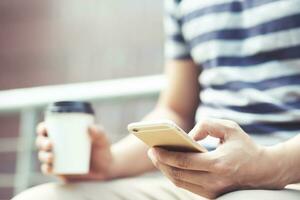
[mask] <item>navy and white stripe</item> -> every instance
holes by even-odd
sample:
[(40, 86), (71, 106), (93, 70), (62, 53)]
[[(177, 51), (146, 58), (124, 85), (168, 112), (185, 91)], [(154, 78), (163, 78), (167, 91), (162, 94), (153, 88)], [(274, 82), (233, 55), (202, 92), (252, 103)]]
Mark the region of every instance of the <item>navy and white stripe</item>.
[(166, 41), (165, 52), (167, 59), (193, 59), (195, 63), (202, 67), (203, 71), (199, 78), (199, 82), (203, 87), (200, 97), (202, 102), (197, 113), (198, 120), (205, 117), (213, 117), (230, 119), (239, 122), (246, 132), (255, 134), (290, 133), (300, 133), (300, 0), (180, 0), (165, 0), (166, 13), (165, 18)]

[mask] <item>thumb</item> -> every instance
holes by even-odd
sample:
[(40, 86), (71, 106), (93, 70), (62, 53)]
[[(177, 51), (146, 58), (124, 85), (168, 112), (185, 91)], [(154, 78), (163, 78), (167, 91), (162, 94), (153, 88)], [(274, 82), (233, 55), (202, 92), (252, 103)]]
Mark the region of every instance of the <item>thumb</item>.
[(210, 119), (206, 119), (202, 120), (198, 123), (196, 125), (189, 133), (189, 134), (195, 141), (201, 140), (205, 138), (209, 135), (213, 137), (218, 138), (222, 141), (226, 140), (230, 134), (231, 134), (235, 131), (229, 131), (230, 127), (232, 130), (236, 127), (236, 123), (228, 120), (217, 119), (209, 118)]
[(206, 132), (201, 131), (202, 127), (202, 123), (200, 122), (199, 124), (198, 122), (188, 134), (190, 137), (196, 141), (204, 139), (206, 136), (207, 138), (207, 134), (204, 133)]
[(89, 134), (93, 145), (100, 146), (106, 146), (108, 144), (108, 140), (104, 132), (104, 129), (101, 127), (94, 125), (93, 125), (89, 127)]

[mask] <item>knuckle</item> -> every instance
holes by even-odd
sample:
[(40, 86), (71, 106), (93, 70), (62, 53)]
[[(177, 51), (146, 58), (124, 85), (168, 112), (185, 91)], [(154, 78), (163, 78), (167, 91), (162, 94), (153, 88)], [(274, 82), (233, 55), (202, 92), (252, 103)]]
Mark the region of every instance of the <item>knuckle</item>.
[(208, 192), (205, 196), (209, 199), (216, 199), (218, 197), (217, 193), (211, 192), (209, 194)]
[(47, 153), (47, 158), (46, 158), (48, 163), (52, 163), (53, 159), (54, 158), (52, 153)]
[(217, 193), (215, 189), (205, 188), (202, 192), (202, 193), (201, 195), (206, 198), (211, 199), (216, 199), (218, 196), (218, 191)]
[(44, 139), (43, 137), (43, 140), (42, 145), (43, 149), (48, 150), (50, 150), (52, 146), (50, 145), (52, 145), (50, 140), (49, 139), (45, 137)]
[(43, 148), (47, 142), (48, 139), (46, 137), (42, 136), (38, 136), (36, 139), (36, 144), (38, 148)]
[(210, 122), (211, 121), (207, 119), (203, 119), (200, 123), (199, 121), (199, 128), (201, 129), (205, 129), (209, 127)]
[(190, 163), (189, 159), (185, 156), (177, 155), (175, 159), (176, 159), (178, 166), (179, 167), (183, 168), (187, 168), (190, 164)]
[(48, 148), (48, 146), (47, 141), (41, 141), (40, 148), (42, 150), (47, 150)]
[(225, 128), (230, 131), (239, 129), (239, 127), (238, 123), (234, 122), (235, 121), (226, 120), (224, 124)]
[(41, 151), (39, 152), (38, 153), (38, 158), (42, 163), (46, 163), (50, 164), (53, 160), (53, 154), (47, 152)]
[(180, 188), (184, 187), (184, 182), (180, 180), (176, 179), (175, 179), (173, 180), (172, 180), (175, 186), (180, 187)]
[(182, 178), (182, 174), (181, 170), (174, 168), (172, 168), (170, 172), (170, 175), (174, 178), (172, 179), (179, 180)]
[(230, 173), (231, 169), (230, 165), (226, 162), (222, 160), (217, 159), (214, 164), (214, 168), (217, 173), (222, 174), (226, 174)]

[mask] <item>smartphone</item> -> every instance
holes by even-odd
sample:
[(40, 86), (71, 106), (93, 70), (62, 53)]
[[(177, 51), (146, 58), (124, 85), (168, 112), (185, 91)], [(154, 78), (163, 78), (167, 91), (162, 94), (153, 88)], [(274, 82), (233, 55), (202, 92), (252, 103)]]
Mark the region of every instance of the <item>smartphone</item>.
[(162, 121), (144, 122), (140, 122), (132, 123), (128, 125), (128, 131), (134, 135), (145, 143), (150, 147), (161, 147), (168, 150), (172, 151), (185, 152), (207, 152), (207, 150), (191, 138), (179, 127), (173, 122), (168, 120), (164, 120)]

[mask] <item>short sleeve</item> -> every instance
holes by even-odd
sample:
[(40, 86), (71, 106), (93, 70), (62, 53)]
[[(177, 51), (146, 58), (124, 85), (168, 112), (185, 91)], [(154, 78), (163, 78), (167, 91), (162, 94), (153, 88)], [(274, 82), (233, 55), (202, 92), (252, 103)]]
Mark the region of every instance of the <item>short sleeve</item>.
[(164, 3), (165, 10), (164, 17), (164, 21), (165, 41), (164, 50), (165, 54), (165, 58), (168, 60), (178, 60), (191, 58), (189, 48), (183, 36), (181, 28), (181, 22), (178, 16), (178, 3), (174, 0), (165, 0)]

